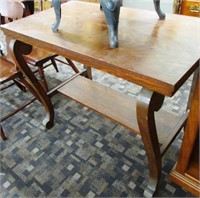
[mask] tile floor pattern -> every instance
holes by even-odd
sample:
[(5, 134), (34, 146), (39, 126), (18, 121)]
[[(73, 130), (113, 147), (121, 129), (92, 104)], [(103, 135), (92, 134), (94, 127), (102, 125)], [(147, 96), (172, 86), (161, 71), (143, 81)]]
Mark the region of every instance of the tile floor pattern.
[[(145, 188), (148, 182), (148, 166), (142, 141), (140, 136), (133, 133), (127, 129), (103, 117), (89, 109), (59, 94), (51, 98), (55, 109), (55, 125), (52, 129), (48, 130), (42, 125), (42, 120), (45, 116), (44, 109), (37, 101), (2, 123), (4, 129), (10, 140), (4, 142), (0, 142), (1, 169), (0, 171), (1, 187), (0, 191), (1, 197), (8, 198), (13, 197), (142, 197)], [(180, 134), (163, 158), (163, 169), (161, 181), (157, 197), (192, 197), (192, 195), (169, 180), (168, 174), (176, 162), (181, 142), (182, 133)], [(93, 73), (94, 79), (105, 85), (130, 95), (137, 96), (140, 87), (127, 82), (107, 74), (106, 75), (94, 69)], [(14, 86), (0, 94), (1, 116), (13, 108), (17, 105), (31, 97), (31, 93), (23, 93)], [(166, 99), (169, 103), (163, 107), (177, 114), (182, 112), (185, 108), (186, 101), (191, 83), (189, 79), (176, 95), (171, 99)], [(60, 72), (56, 73), (53, 68), (48, 68), (45, 73), (51, 87), (67, 76), (72, 72), (60, 63), (59, 68)]]

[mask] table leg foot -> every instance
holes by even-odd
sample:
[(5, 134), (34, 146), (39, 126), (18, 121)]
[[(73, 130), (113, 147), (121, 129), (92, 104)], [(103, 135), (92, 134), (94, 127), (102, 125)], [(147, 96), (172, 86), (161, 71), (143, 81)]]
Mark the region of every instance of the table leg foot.
[(154, 184), (153, 186), (149, 184), (145, 189), (144, 194), (143, 193), (144, 197), (150, 198), (148, 197), (153, 197), (156, 190), (156, 186)]
[(161, 156), (159, 143), (157, 133), (155, 121), (154, 112), (159, 110), (160, 109), (162, 105), (164, 100), (164, 96), (162, 95), (147, 89), (143, 88), (142, 89), (137, 99), (137, 118), (140, 131), (143, 141), (147, 156), (149, 168), (149, 183), (146, 189), (145, 188), (144, 196), (148, 197), (152, 197), (154, 194), (157, 188), (160, 179), (162, 166), (161, 163)]
[(50, 119), (49, 116), (45, 116), (47, 117), (43, 120), (42, 124), (48, 129), (52, 128), (54, 125), (54, 120)]

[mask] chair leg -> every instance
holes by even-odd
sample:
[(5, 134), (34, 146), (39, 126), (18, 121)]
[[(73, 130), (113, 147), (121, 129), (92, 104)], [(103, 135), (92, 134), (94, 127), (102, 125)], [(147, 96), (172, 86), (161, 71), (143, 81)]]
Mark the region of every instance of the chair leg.
[(44, 72), (42, 66), (38, 66), (38, 72), (40, 77), (40, 81), (42, 85), (46, 92), (48, 92), (48, 87), (45, 77)]
[(13, 80), (14, 82), (21, 91), (26, 92), (26, 87), (18, 81), (17, 80)]
[(56, 71), (59, 72), (57, 65), (53, 57), (51, 60), (51, 61)]
[(67, 58), (65, 58), (68, 63), (72, 68), (75, 72), (75, 73), (79, 73), (80, 71), (79, 70), (71, 60)]
[(8, 139), (5, 135), (4, 131), (0, 123), (0, 135), (1, 137), (4, 141)]

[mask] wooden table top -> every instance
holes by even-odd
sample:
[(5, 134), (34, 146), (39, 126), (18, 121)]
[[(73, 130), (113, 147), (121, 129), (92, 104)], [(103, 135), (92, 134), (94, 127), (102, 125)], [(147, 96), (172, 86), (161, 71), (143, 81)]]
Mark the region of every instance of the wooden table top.
[(4, 33), (16, 39), (51, 51), (74, 60), (122, 78), (147, 88), (165, 95), (172, 96), (199, 65), (198, 61), (200, 56), (199, 51), (199, 18), (171, 14), (167, 14), (165, 21), (159, 21), (156, 12), (123, 7), (121, 9), (119, 24), (119, 48), (113, 49), (109, 48), (109, 37), (107, 25), (105, 20), (104, 13), (100, 11), (99, 4), (74, 1), (70, 1), (62, 5), (62, 18), (58, 33), (52, 33), (51, 26), (55, 19), (55, 16), (53, 8), (38, 13), (2, 26), (1, 27)]

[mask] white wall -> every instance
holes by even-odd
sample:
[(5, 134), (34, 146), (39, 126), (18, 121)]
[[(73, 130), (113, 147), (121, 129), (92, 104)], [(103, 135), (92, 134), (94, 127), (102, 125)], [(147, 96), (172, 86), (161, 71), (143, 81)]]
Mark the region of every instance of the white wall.
[[(130, 7), (138, 8), (141, 9), (154, 10), (153, 0), (123, 0), (123, 6)], [(161, 8), (163, 12), (168, 13), (172, 13), (173, 11), (173, 0), (160, 0), (161, 4)]]

